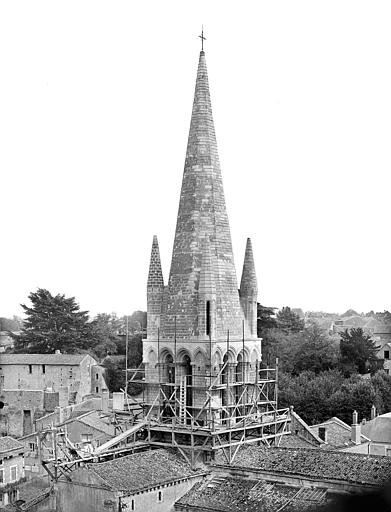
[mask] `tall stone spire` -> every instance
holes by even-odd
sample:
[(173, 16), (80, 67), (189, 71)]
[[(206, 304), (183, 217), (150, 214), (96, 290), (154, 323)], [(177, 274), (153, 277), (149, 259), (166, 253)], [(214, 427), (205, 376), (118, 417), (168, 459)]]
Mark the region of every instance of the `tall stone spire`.
[(158, 329), (160, 326), (160, 317), (162, 310), (162, 302), (164, 290), (164, 283), (157, 236), (155, 235), (153, 239), (147, 285), (147, 332), (152, 336), (156, 336)]
[(243, 316), (240, 306), (228, 218), (226, 209), (209, 89), (205, 53), (201, 50), (199, 60), (192, 113), (183, 177), (171, 265), (166, 306), (164, 317), (164, 335), (169, 338), (174, 335), (174, 322), (176, 318), (176, 337), (189, 339), (200, 336), (198, 318), (205, 313), (199, 311), (199, 291), (203, 246), (205, 240), (209, 246), (215, 274), (214, 278), (216, 291), (216, 312), (215, 339), (225, 339), (229, 329), (231, 338), (241, 337)]
[(202, 336), (211, 336), (211, 338), (215, 338), (216, 334), (216, 296), (215, 271), (212, 257), (210, 249), (209, 242), (205, 239), (203, 246), (201, 269), (200, 273), (198, 295), (199, 302), (198, 305), (199, 318), (198, 327), (198, 333)]
[(245, 254), (240, 287), (240, 302), (251, 334), (255, 335), (257, 331), (257, 296), (258, 292), (257, 283), (251, 239), (247, 238)]

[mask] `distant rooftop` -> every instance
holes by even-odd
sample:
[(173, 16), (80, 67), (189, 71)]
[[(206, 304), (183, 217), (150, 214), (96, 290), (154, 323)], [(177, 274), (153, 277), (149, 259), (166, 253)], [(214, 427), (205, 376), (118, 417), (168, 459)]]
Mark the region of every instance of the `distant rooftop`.
[(3, 436), (5, 437), (0, 437), (0, 455), (1, 455), (7, 452), (19, 450), (24, 452), (24, 445), (20, 443), (20, 442), (9, 436)]
[(77, 421), (102, 432), (110, 436), (114, 436), (115, 432), (114, 426), (108, 424), (98, 417), (96, 411), (92, 411), (89, 413), (72, 419), (72, 421)]
[(0, 365), (29, 364), (61, 365), (79, 365), (83, 359), (89, 355), (85, 353), (83, 354), (26, 354), (19, 353), (21, 354), (0, 354)]

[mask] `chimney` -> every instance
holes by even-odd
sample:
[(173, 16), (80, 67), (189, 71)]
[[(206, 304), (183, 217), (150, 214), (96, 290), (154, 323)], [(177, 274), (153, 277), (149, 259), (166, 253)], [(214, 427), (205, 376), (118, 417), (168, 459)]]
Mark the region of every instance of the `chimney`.
[(353, 411), (353, 422), (351, 428), (351, 439), (353, 443), (357, 445), (362, 443), (361, 442), (361, 424), (358, 423), (358, 415), (357, 411)]
[(113, 410), (122, 411), (124, 410), (124, 393), (122, 392), (113, 392)]
[(109, 404), (109, 393), (108, 389), (102, 389), (102, 395), (101, 402), (102, 412), (108, 412)]
[(69, 387), (67, 386), (60, 386), (58, 391), (59, 395), (59, 407), (65, 407), (69, 405)]
[(376, 412), (376, 408), (374, 404), (373, 404), (371, 408), (371, 420), (374, 420), (375, 419), (377, 415)]
[(56, 415), (57, 413), (58, 423), (62, 423), (66, 419), (65, 416), (65, 411), (64, 407), (57, 406), (55, 409)]

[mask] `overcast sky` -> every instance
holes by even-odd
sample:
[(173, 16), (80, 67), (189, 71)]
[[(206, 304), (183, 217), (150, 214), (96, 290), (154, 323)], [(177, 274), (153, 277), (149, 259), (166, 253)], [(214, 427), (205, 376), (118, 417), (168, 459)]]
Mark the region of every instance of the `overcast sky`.
[(391, 43), (391, 3), (387, 1), (200, 1), (36, 1), (0, 2), (0, 203), (1, 243), (0, 316), (19, 315), (29, 293), (40, 287), (75, 298), (90, 313), (116, 312), (120, 315), (146, 308), (146, 282), (153, 234), (159, 238), (165, 283), (168, 277), (200, 45), (199, 34), (204, 23), (206, 54), (215, 124), (238, 277), (240, 281), (246, 238), (252, 237), (261, 304), (343, 313), (348, 307), (361, 311), (391, 309), (390, 235)]

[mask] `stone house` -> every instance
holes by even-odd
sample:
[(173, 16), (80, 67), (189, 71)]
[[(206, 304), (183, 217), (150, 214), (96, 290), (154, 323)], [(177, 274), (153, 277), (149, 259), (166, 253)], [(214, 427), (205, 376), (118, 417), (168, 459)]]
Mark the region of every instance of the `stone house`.
[(19, 486), (24, 480), (24, 447), (21, 443), (9, 436), (0, 437), (0, 508), (12, 502), (16, 501), (19, 497)]
[(61, 354), (59, 350), (52, 354), (2, 354), (0, 360), (0, 390), (42, 390), (49, 389), (57, 392), (61, 389), (69, 388), (70, 400), (76, 403), (81, 402), (84, 396), (92, 394), (100, 394), (106, 387), (104, 376), (104, 370), (90, 354)]
[(88, 464), (73, 471), (72, 480), (60, 479), (58, 483), (57, 512), (73, 512), (78, 509), (87, 512), (112, 512), (125, 509), (131, 511), (166, 512), (171, 511), (175, 502), (182, 496), (196, 483), (204, 479), (205, 471), (192, 471), (182, 456), (163, 449), (151, 450), (153, 451), (140, 452), (105, 462)]
[(4, 407), (0, 411), (0, 433), (18, 437), (25, 436), (35, 431), (35, 423), (37, 419), (55, 411), (56, 407), (65, 407), (71, 404), (80, 404), (85, 397), (96, 395), (101, 395), (106, 386), (104, 375), (104, 370), (93, 357), (88, 354), (62, 354), (57, 351), (55, 354), (0, 354), (0, 401)]
[(370, 454), (370, 449), (371, 439), (369, 438), (361, 432), (361, 424), (358, 423), (356, 419), (353, 420), (353, 424), (350, 426), (337, 417), (333, 417), (319, 424), (309, 426), (310, 430), (326, 443), (321, 448), (356, 453)]
[(383, 368), (388, 374), (390, 373), (391, 365), (391, 342), (382, 340), (384, 341), (378, 340), (380, 341), (380, 345), (376, 355), (379, 359), (383, 361)]

